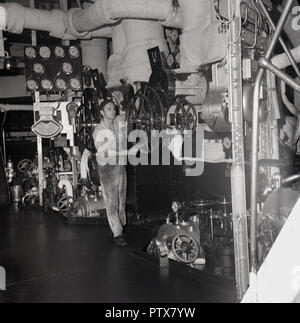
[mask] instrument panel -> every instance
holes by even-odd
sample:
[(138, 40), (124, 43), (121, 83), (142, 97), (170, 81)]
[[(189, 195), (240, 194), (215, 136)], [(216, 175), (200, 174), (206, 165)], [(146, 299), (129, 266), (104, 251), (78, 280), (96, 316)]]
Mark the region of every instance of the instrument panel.
[(26, 90), (30, 92), (39, 91), (43, 93), (53, 93), (69, 91), (77, 92), (83, 90), (82, 73), (82, 56), (80, 47), (75, 45), (69, 46), (28, 46), (24, 48), (25, 64)]

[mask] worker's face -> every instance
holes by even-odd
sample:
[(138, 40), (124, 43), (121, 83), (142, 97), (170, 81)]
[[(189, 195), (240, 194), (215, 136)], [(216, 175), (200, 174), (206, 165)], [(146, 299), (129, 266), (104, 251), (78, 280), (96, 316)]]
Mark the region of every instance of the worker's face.
[(110, 102), (108, 103), (107, 103), (103, 109), (103, 111), (101, 111), (101, 113), (104, 118), (105, 119), (110, 120), (114, 120), (116, 117), (116, 109), (114, 104)]

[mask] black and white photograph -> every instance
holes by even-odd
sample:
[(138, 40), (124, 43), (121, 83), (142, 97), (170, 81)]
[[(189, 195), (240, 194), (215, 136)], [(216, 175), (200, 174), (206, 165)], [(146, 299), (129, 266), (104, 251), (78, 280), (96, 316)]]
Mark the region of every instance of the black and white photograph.
[(98, 319), (202, 319), (201, 304), (300, 303), (300, 0), (0, 0), (0, 303), (100, 303)]

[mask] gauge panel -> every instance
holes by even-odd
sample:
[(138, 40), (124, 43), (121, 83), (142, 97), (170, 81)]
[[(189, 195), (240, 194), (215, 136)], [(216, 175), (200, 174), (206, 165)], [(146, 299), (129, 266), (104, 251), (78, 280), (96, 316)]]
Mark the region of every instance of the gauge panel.
[(73, 45), (71, 46), (28, 46), (24, 48), (25, 66), (26, 87), (29, 92), (37, 91), (58, 93), (64, 91), (82, 91), (82, 63), (81, 50), (80, 46)]

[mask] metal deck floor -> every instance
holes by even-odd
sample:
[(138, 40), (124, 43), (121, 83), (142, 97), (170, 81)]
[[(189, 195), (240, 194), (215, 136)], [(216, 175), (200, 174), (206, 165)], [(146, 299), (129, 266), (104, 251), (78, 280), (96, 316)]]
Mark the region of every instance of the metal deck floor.
[(61, 219), (50, 215), (45, 215), (40, 209), (30, 210), (19, 209), (11, 206), (0, 208), (0, 265), (6, 269), (7, 275), (7, 290), (0, 293), (0, 302), (89, 302), (112, 303), (187, 303), (234, 302), (233, 290), (222, 290), (204, 281), (196, 280), (176, 270), (160, 270), (159, 266), (136, 254), (134, 250), (141, 247), (146, 240), (151, 238), (148, 231), (144, 228), (130, 225), (126, 230), (128, 244), (126, 248), (115, 247), (109, 232), (108, 225), (86, 226), (79, 226), (64, 224)]

